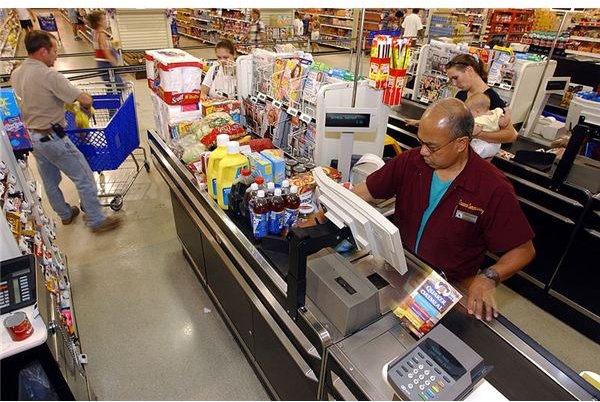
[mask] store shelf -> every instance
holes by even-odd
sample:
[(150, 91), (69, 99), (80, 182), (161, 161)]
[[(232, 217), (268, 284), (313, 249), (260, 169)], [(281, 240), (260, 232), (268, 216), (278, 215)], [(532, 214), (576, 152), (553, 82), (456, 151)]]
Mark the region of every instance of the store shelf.
[(208, 39), (203, 38), (193, 35), (185, 33), (179, 33), (180, 35), (188, 37), (194, 39), (202, 41), (207, 43), (216, 44), (216, 42), (209, 41)]
[(565, 53), (574, 55), (585, 56), (596, 58), (600, 59), (600, 53), (584, 52), (582, 51), (568, 50), (569, 49), (565, 50)]
[(345, 39), (349, 41), (351, 40), (351, 37), (347, 36), (342, 36), (328, 33), (324, 32), (321, 32), (320, 35), (323, 36), (329, 36), (337, 38)]
[(229, 17), (225, 17), (216, 15), (213, 15), (212, 18), (222, 19), (236, 21), (243, 22), (249, 24), (251, 23), (251, 21), (234, 18)]
[(191, 16), (188, 18), (193, 19), (199, 21), (205, 22), (209, 23), (213, 21), (210, 19), (205, 19)]
[(317, 14), (315, 15), (326, 17), (336, 18), (340, 19), (344, 19), (353, 20), (354, 18), (355, 17), (340, 16), (336, 15), (322, 14)]
[(596, 38), (577, 36), (571, 36), (570, 35), (569, 40), (574, 40), (591, 42), (595, 42), (600, 43), (600, 38)]
[(351, 27), (342, 26), (329, 24), (321, 23), (322, 26), (327, 26), (336, 28), (340, 28), (349, 30), (353, 30), (353, 28)]
[(599, 28), (600, 28), (600, 22), (576, 22), (572, 24), (578, 26), (592, 27)]
[(352, 49), (348, 46), (344, 46), (329, 42), (325, 42), (318, 40), (315, 42), (323, 45), (332, 47), (348, 50)]

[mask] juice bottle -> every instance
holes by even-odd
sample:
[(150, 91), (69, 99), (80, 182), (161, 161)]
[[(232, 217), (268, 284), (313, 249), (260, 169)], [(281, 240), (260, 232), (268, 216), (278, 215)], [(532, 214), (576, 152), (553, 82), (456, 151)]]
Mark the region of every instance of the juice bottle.
[(227, 210), (228, 208), (228, 196), (231, 191), (231, 187), (234, 180), (240, 173), (243, 168), (248, 169), (248, 158), (239, 153), (239, 143), (236, 141), (229, 141), (226, 146), (227, 148), (227, 155), (221, 159), (219, 163), (216, 177), (217, 187), (217, 202), (222, 209)]
[(298, 220), (300, 202), (300, 198), (298, 195), (298, 186), (292, 185), (290, 189), (290, 192), (286, 198), (286, 204), (284, 214), (284, 228), (288, 229), (295, 226)]
[(268, 233), (269, 212), (269, 208), (267, 200), (265, 199), (265, 195), (264, 190), (258, 190), (257, 195), (254, 201), (253, 210), (252, 226), (253, 232), (254, 237), (258, 239), (265, 237)]
[(240, 175), (234, 180), (232, 184), (231, 191), (228, 196), (228, 213), (233, 216), (246, 216), (243, 206), (244, 199), (246, 191), (255, 180), (252, 178), (250, 169), (242, 169)]
[(245, 194), (242, 208), (245, 209), (241, 216), (250, 216), (250, 224), (252, 224), (253, 208), (253, 204), (259, 188), (256, 182), (251, 184), (251, 185), (247, 190)]
[(280, 234), (283, 228), (284, 211), (285, 209), (286, 203), (281, 195), (281, 188), (274, 189), (274, 194), (270, 201), (269, 226), (269, 232), (276, 235)]
[(264, 179), (262, 176), (257, 176), (255, 179), (255, 183), (257, 183), (259, 191), (261, 189), (265, 190)]
[(229, 140), (229, 135), (225, 134), (218, 134), (217, 137), (217, 147), (210, 155), (208, 160), (207, 173), (207, 186), (209, 195), (214, 199), (217, 199), (217, 193), (216, 178), (219, 164), (222, 158), (227, 155), (227, 150), (226, 145)]

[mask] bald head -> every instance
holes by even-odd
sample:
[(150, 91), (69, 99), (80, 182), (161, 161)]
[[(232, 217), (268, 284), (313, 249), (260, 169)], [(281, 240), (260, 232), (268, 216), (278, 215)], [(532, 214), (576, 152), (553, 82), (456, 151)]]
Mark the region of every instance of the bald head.
[(466, 136), (470, 139), (472, 136), (474, 125), (474, 119), (469, 109), (461, 100), (454, 98), (446, 98), (435, 102), (427, 108), (422, 117), (420, 125), (424, 125), (437, 128), (448, 132), (450, 139), (454, 139)]

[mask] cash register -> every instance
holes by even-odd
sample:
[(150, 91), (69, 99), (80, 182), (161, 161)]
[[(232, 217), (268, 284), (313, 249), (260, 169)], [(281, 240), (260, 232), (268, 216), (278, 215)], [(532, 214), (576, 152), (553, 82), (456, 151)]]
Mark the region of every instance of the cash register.
[[(352, 262), (330, 248), (325, 248), (310, 256), (307, 263), (307, 282), (306, 295), (336, 327), (345, 337), (347, 354), (356, 358), (355, 366), (365, 365), (365, 370), (373, 370), (371, 377), (379, 377), (378, 385), (403, 399), (416, 400), (445, 400), (461, 398), (485, 375), (487, 369), (481, 357), (440, 323), (416, 343), (384, 304), (379, 294), (394, 286), (386, 281), (379, 283), (373, 281), (360, 267), (361, 263)], [(399, 231), (395, 225), (358, 196), (329, 178), (320, 167), (312, 170), (318, 187), (318, 200), (326, 209), (326, 217), (339, 229), (349, 227), (357, 247), (368, 252), (386, 266), (378, 271), (392, 273), (397, 282), (409, 282), (412, 274), (408, 271)], [(400, 331), (405, 339), (400, 342)]]

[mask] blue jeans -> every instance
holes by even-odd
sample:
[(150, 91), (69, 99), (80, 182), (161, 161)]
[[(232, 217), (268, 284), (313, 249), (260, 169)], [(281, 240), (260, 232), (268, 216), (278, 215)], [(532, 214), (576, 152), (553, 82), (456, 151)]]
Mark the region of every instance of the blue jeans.
[(71, 207), (65, 200), (59, 185), (62, 179), (61, 172), (71, 179), (76, 186), (84, 210), (88, 219), (88, 224), (92, 227), (98, 226), (106, 219), (97, 196), (98, 192), (93, 173), (83, 155), (67, 137), (59, 138), (54, 134), (51, 140), (46, 142), (39, 142), (43, 135), (34, 131), (30, 131), (33, 147), (33, 154), (36, 159), (39, 173), (42, 179), (46, 195), (52, 207), (61, 219), (67, 219), (71, 217)]
[[(98, 68), (106, 68), (113, 67), (111, 63), (107, 61), (101, 61), (97, 60), (96, 63)], [(123, 82), (120, 76), (120, 75), (115, 73), (114, 75), (115, 83), (120, 84)], [(108, 70), (107, 72), (102, 75), (102, 79), (107, 82), (110, 82), (110, 78)]]

